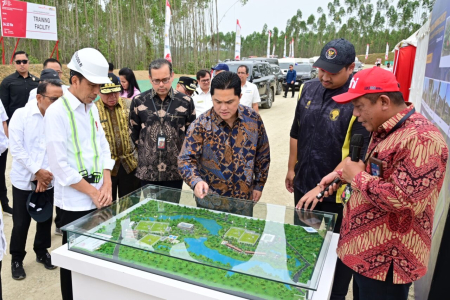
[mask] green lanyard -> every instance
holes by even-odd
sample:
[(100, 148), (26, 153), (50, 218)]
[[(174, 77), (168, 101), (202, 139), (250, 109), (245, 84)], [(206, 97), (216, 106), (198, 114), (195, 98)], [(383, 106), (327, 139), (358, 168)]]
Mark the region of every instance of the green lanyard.
[[(69, 105), (67, 98), (63, 96), (62, 98), (64, 106), (68, 114), (71, 131), (71, 138), (73, 146), (75, 151), (76, 161), (79, 173), (84, 177), (89, 175), (86, 169), (84, 164), (80, 142), (78, 136), (78, 132), (75, 120), (74, 114)], [(96, 140), (95, 123), (92, 113), (92, 108), (90, 111), (91, 137), (91, 141), (92, 147), (94, 151), (94, 161), (93, 168), (91, 173), (95, 178), (94, 183), (98, 183), (103, 174), (99, 170), (99, 157), (97, 144)]]

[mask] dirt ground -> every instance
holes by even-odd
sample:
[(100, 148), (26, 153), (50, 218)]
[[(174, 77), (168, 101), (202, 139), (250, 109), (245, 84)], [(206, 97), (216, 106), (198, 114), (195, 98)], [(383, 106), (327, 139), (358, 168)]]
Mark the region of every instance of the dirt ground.
[[(262, 109), (260, 112), (266, 128), (269, 139), (271, 150), (271, 163), (268, 181), (263, 192), (261, 201), (264, 202), (288, 206), (293, 206), (293, 195), (287, 192), (284, 186), (284, 180), (286, 173), (289, 148), (289, 133), (294, 115), (296, 104), (295, 98), (284, 98), (281, 96), (276, 96), (276, 100), (271, 109)], [(12, 279), (10, 266), (11, 260), (9, 253), (3, 257), (2, 283), (3, 287), (3, 298), (6, 300), (14, 299), (29, 300), (39, 299), (52, 300), (61, 300), (59, 277), (59, 269), (47, 271), (42, 265), (35, 262), (35, 255), (33, 251), (33, 243), (35, 231), (35, 223), (33, 222), (30, 228), (27, 243), (26, 249), (28, 253), (24, 261), (24, 266), (27, 276), (25, 280), (17, 281)], [(12, 227), (12, 218), (8, 216), (4, 215), (4, 231), (9, 245)], [(52, 245), (51, 250), (61, 246), (61, 237), (53, 234), (54, 230), (54, 225), (53, 223), (52, 234)], [(7, 180), (10, 203), (12, 206), (11, 186), (7, 175)], [(9, 174), (12, 159), (9, 154), (8, 160), (8, 164), (6, 173)], [(145, 76), (146, 71), (136, 72), (140, 79), (146, 79), (140, 76)], [(351, 290), (346, 300), (352, 299)], [(185, 184), (184, 188), (189, 189)]]

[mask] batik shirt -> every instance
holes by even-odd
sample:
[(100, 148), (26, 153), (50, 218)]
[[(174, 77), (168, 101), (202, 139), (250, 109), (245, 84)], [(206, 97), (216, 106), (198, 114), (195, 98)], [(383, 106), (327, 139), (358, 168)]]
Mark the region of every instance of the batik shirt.
[(268, 139), (263, 122), (258, 113), (243, 105), (239, 105), (237, 118), (231, 127), (211, 109), (203, 114), (192, 123), (188, 130), (184, 144), (178, 160), (179, 171), (185, 182), (193, 189), (198, 182), (204, 180), (208, 185), (213, 193), (223, 196), (244, 199), (252, 199), (252, 190), (262, 191), (267, 180), (270, 162), (270, 151)]
[[(191, 123), (196, 118), (194, 105), (191, 98), (175, 90), (171, 89), (163, 102), (152, 88), (151, 89), (133, 98), (130, 108), (130, 134), (131, 138), (138, 148), (138, 165), (135, 176), (142, 180), (149, 181), (168, 181), (181, 180), (177, 165), (177, 158), (183, 143), (187, 129)], [(161, 131), (166, 139), (166, 150), (157, 150), (157, 141)], [(153, 103), (154, 101), (156, 108), (156, 112)]]
[(366, 170), (355, 176), (351, 184), (353, 191), (344, 209), (340, 240), (337, 251), (339, 257), (346, 265), (363, 276), (377, 280), (385, 281), (389, 266), (393, 264), (394, 284), (403, 284), (415, 281), (426, 274), (431, 244), (434, 214), (439, 192), (442, 186), (448, 157), (448, 150), (444, 139), (438, 129), (429, 121), (419, 113), (414, 113), (394, 132), (387, 137), (386, 136), (392, 129), (414, 106), (410, 106), (387, 121), (374, 133), (368, 151), (382, 161), (382, 177), (371, 176), (370, 163), (366, 165)]

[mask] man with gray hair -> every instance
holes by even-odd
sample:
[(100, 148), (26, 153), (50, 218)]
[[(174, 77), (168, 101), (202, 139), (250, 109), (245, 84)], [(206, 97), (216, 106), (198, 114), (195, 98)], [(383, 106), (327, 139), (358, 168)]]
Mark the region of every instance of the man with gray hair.
[[(174, 77), (171, 63), (164, 59), (156, 59), (149, 65), (149, 77), (153, 88), (133, 98), (130, 109), (130, 123), (131, 137), (138, 150), (138, 163), (136, 175), (141, 181), (142, 186), (149, 184), (179, 189), (182, 188), (183, 181), (178, 171), (177, 158), (183, 144), (186, 132), (190, 124), (195, 120), (196, 116), (194, 104), (191, 98), (173, 89), (172, 84)], [(177, 203), (180, 199), (170, 199)]]

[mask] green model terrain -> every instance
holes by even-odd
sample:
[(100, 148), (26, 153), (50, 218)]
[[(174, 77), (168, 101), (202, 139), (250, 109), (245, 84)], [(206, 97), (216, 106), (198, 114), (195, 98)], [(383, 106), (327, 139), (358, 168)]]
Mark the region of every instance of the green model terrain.
[(110, 242), (106, 242), (93, 252), (75, 247), (71, 248), (110, 259), (116, 262), (135, 265), (142, 269), (155, 270), (179, 279), (207, 286), (242, 296), (248, 295), (265, 299), (305, 299), (306, 291), (295, 284), (307, 284), (311, 277), (323, 243), (323, 237), (317, 233), (308, 233), (303, 227), (215, 212), (204, 209), (191, 208), (157, 201), (148, 201), (123, 217), (115, 220), (115, 224), (102, 226), (96, 233), (111, 235)]

